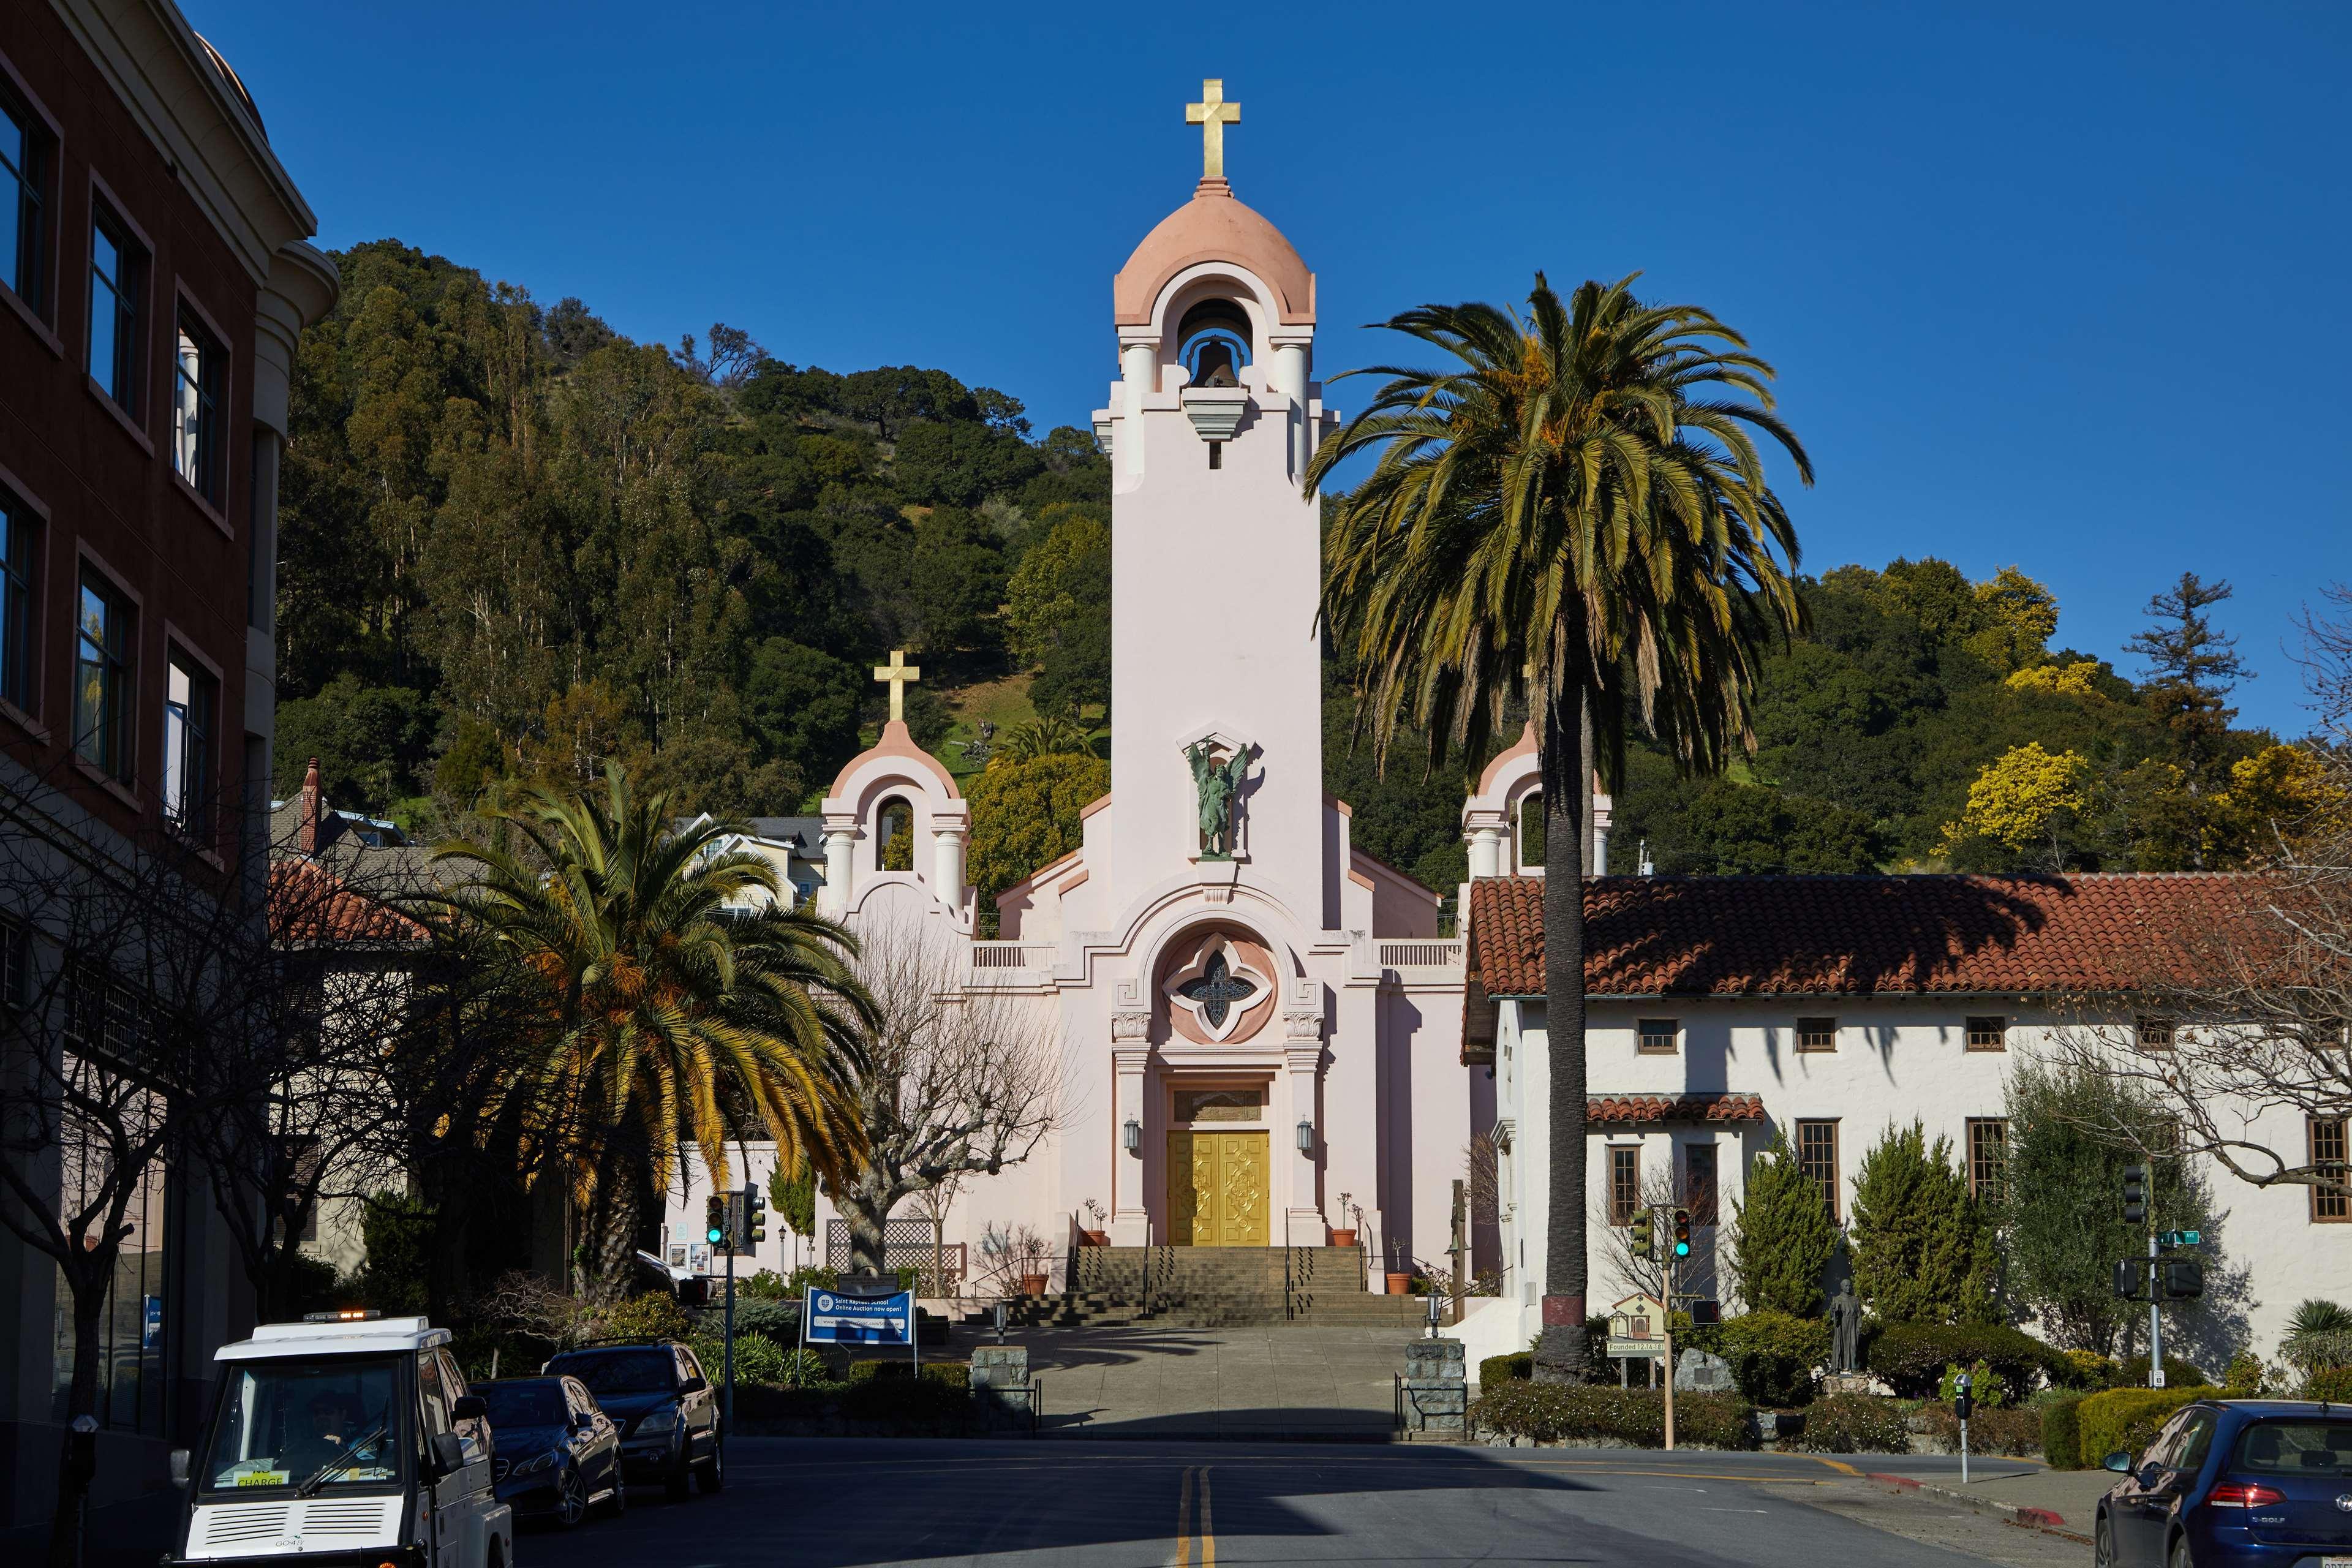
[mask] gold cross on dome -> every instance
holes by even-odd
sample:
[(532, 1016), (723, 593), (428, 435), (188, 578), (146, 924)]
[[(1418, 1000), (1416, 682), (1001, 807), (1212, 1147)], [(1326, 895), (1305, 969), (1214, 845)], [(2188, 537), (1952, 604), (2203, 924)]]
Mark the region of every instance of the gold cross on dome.
[(1203, 180), (1224, 178), (1223, 127), (1240, 122), (1241, 105), (1223, 100), (1222, 79), (1203, 79), (1203, 101), (1186, 105), (1186, 123), (1203, 127)]
[(903, 721), (905, 686), (920, 679), (919, 668), (904, 664), (904, 649), (893, 649), (889, 665), (876, 667), (872, 674), (876, 682), (888, 684), (890, 690), (889, 719), (894, 721)]

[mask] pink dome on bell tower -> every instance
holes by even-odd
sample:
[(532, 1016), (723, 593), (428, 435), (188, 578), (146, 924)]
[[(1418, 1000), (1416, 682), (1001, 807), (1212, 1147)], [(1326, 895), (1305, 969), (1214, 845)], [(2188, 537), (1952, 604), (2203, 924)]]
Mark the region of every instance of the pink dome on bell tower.
[(1291, 244), (1270, 221), (1232, 195), (1229, 184), (1223, 178), (1203, 178), (1190, 201), (1160, 222), (1135, 249), (1114, 280), (1115, 324), (1122, 326), (1149, 325), (1158, 299), (1171, 279), (1189, 268), (1206, 262), (1221, 262), (1244, 267), (1275, 290), (1280, 324), (1312, 326), (1316, 321), (1315, 279)]

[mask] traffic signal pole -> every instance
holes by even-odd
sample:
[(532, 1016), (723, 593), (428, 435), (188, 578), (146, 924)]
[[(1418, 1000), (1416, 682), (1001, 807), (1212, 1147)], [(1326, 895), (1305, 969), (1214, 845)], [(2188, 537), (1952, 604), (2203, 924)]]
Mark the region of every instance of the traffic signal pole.
[[(734, 1389), (733, 1356), (735, 1291), (735, 1258), (738, 1236), (730, 1234), (728, 1239), (723, 1329), (724, 1390), (722, 1401), (722, 1415), (725, 1428), (732, 1429), (732, 1399)], [(736, 1198), (736, 1212), (740, 1215), (740, 1194)], [(737, 1227), (730, 1225), (730, 1232)]]
[(2147, 1237), (2147, 1273), (2149, 1299), (2150, 1389), (2162, 1389), (2167, 1386), (2166, 1374), (2163, 1367), (2160, 1304), (2163, 1294), (2159, 1279), (2158, 1240), (2152, 1227)]

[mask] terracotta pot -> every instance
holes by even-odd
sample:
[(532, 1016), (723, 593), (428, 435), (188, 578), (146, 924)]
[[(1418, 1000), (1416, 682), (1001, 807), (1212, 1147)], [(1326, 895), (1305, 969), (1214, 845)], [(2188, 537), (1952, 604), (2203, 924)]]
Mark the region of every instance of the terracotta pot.
[(1049, 1276), (1043, 1273), (1026, 1274), (1021, 1277), (1021, 1290), (1024, 1296), (1042, 1297), (1047, 1292)]
[(1357, 1245), (1358, 1237), (1358, 1230), (1351, 1228), (1333, 1228), (1330, 1232), (1330, 1245), (1336, 1247), (1346, 1247)]
[(1082, 1245), (1092, 1247), (1108, 1247), (1109, 1244), (1108, 1232), (1104, 1230), (1095, 1230), (1082, 1229), (1080, 1233)]
[(1412, 1276), (1409, 1272), (1390, 1272), (1385, 1275), (1387, 1293), (1391, 1295), (1410, 1295)]

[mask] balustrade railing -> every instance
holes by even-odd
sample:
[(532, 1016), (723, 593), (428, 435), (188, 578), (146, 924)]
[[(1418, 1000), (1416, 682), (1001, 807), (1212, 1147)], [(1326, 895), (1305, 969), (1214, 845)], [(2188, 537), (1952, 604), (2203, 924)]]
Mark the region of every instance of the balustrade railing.
[(1456, 966), (1464, 961), (1465, 942), (1461, 938), (1450, 939), (1412, 939), (1382, 940), (1378, 942), (1378, 961), (1383, 968), (1418, 968)]

